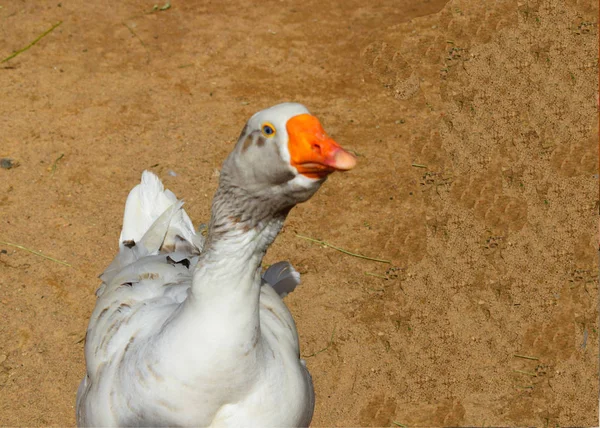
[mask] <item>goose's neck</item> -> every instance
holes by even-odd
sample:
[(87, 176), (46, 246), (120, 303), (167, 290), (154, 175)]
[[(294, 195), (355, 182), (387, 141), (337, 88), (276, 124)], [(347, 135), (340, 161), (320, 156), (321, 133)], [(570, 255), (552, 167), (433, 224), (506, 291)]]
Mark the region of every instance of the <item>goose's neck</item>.
[(280, 215), (265, 220), (252, 227), (233, 218), (229, 218), (219, 223), (219, 231), (215, 230), (211, 222), (205, 247), (194, 274), (194, 293), (203, 293), (203, 289), (215, 285), (231, 290), (250, 285), (260, 278), (260, 266), (265, 253), (280, 231), (286, 216)]
[(260, 284), (260, 266), (266, 251), (281, 230), (289, 209), (277, 210), (269, 210), (253, 198), (234, 197), (220, 188), (215, 195), (205, 248), (196, 268), (192, 290), (193, 295), (207, 298), (240, 293), (248, 297), (247, 293), (258, 295)]

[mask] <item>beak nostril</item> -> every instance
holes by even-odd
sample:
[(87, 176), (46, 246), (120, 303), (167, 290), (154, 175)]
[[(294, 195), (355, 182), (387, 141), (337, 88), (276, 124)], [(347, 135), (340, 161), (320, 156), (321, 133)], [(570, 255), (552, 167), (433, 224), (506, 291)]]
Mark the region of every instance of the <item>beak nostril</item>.
[(318, 143), (314, 143), (312, 144), (313, 150), (319, 151), (320, 153), (321, 149), (321, 148), (319, 144)]

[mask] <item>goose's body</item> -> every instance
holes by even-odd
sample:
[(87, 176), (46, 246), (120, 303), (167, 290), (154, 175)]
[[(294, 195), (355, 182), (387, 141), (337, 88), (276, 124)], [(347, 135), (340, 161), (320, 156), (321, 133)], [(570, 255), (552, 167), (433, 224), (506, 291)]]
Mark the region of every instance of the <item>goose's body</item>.
[[(97, 292), (98, 300), (89, 324), (85, 347), (87, 374), (82, 381), (77, 394), (77, 421), (79, 426), (308, 426), (315, 406), (311, 377), (299, 355), (298, 337), (293, 319), (279, 294), (288, 293), (298, 282), (298, 276), (289, 264), (277, 264), (261, 278), (260, 265), (266, 249), (275, 238), (290, 208), (312, 196), (327, 175), (335, 169), (351, 169), (354, 160), (337, 145), (332, 154), (319, 147), (320, 161), (298, 162), (311, 154), (299, 154), (295, 143), (314, 131), (293, 118), (300, 117), (314, 125), (305, 108), (297, 104), (284, 104), (259, 113), (251, 118), (233, 152), (224, 164), (206, 241), (196, 233), (181, 204), (152, 173), (144, 172), (141, 185), (133, 189), (127, 200), (118, 256), (101, 277), (103, 283)], [(318, 141), (325, 148), (327, 136), (323, 133)], [(264, 127), (271, 126), (277, 139)]]

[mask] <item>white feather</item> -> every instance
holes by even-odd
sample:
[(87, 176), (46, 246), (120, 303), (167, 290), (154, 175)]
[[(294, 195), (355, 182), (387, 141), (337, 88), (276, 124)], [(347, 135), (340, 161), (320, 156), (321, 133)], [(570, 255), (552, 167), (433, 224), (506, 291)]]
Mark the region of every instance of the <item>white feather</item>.
[[(137, 243), (146, 233), (157, 219), (172, 205), (177, 202), (176, 196), (169, 190), (165, 190), (161, 181), (156, 175), (149, 171), (143, 171), (141, 183), (133, 188), (127, 198), (123, 221), (123, 226), (119, 240), (121, 249), (124, 241), (133, 241)], [(199, 243), (192, 222), (184, 209), (177, 211), (169, 222), (168, 238), (165, 245), (174, 244), (175, 237), (179, 236), (190, 243)]]
[[(103, 283), (97, 293), (98, 299), (88, 327), (85, 346), (87, 372), (79, 387), (77, 395), (77, 422), (79, 426), (145, 426), (187, 425), (236, 426), (306, 425), (311, 421), (314, 399), (311, 377), (299, 355), (298, 337), (292, 316), (276, 291), (255, 272), (244, 271), (244, 262), (239, 263), (242, 277), (257, 278), (249, 281), (260, 287), (258, 307), (252, 305), (242, 289), (234, 287), (214, 287), (218, 305), (189, 311), (192, 306), (206, 304), (203, 298), (210, 297), (212, 278), (231, 276), (232, 266), (217, 262), (203, 268), (211, 272), (203, 280), (206, 293), (190, 300), (191, 290), (203, 242), (174, 194), (166, 189), (155, 175), (146, 171), (127, 199), (119, 254), (101, 277)], [(299, 274), (290, 266), (279, 265), (267, 275), (275, 285), (281, 280), (282, 291), (289, 292), (299, 283)], [(233, 317), (254, 312), (260, 316), (260, 341), (250, 347), (243, 331), (247, 324), (236, 322)], [(255, 242), (254, 237), (249, 234), (240, 238), (246, 242)], [(237, 250), (223, 247), (223, 253)], [(246, 357), (243, 350), (255, 351)], [(227, 349), (221, 348), (224, 337)]]

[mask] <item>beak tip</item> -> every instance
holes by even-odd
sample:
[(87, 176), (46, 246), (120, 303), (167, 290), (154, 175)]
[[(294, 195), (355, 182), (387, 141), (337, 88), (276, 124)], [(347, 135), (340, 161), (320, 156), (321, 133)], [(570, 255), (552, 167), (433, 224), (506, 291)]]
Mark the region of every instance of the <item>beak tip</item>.
[(353, 169), (356, 165), (357, 159), (356, 161), (356, 156), (342, 149), (335, 154), (335, 164), (334, 168), (340, 171), (347, 171)]

